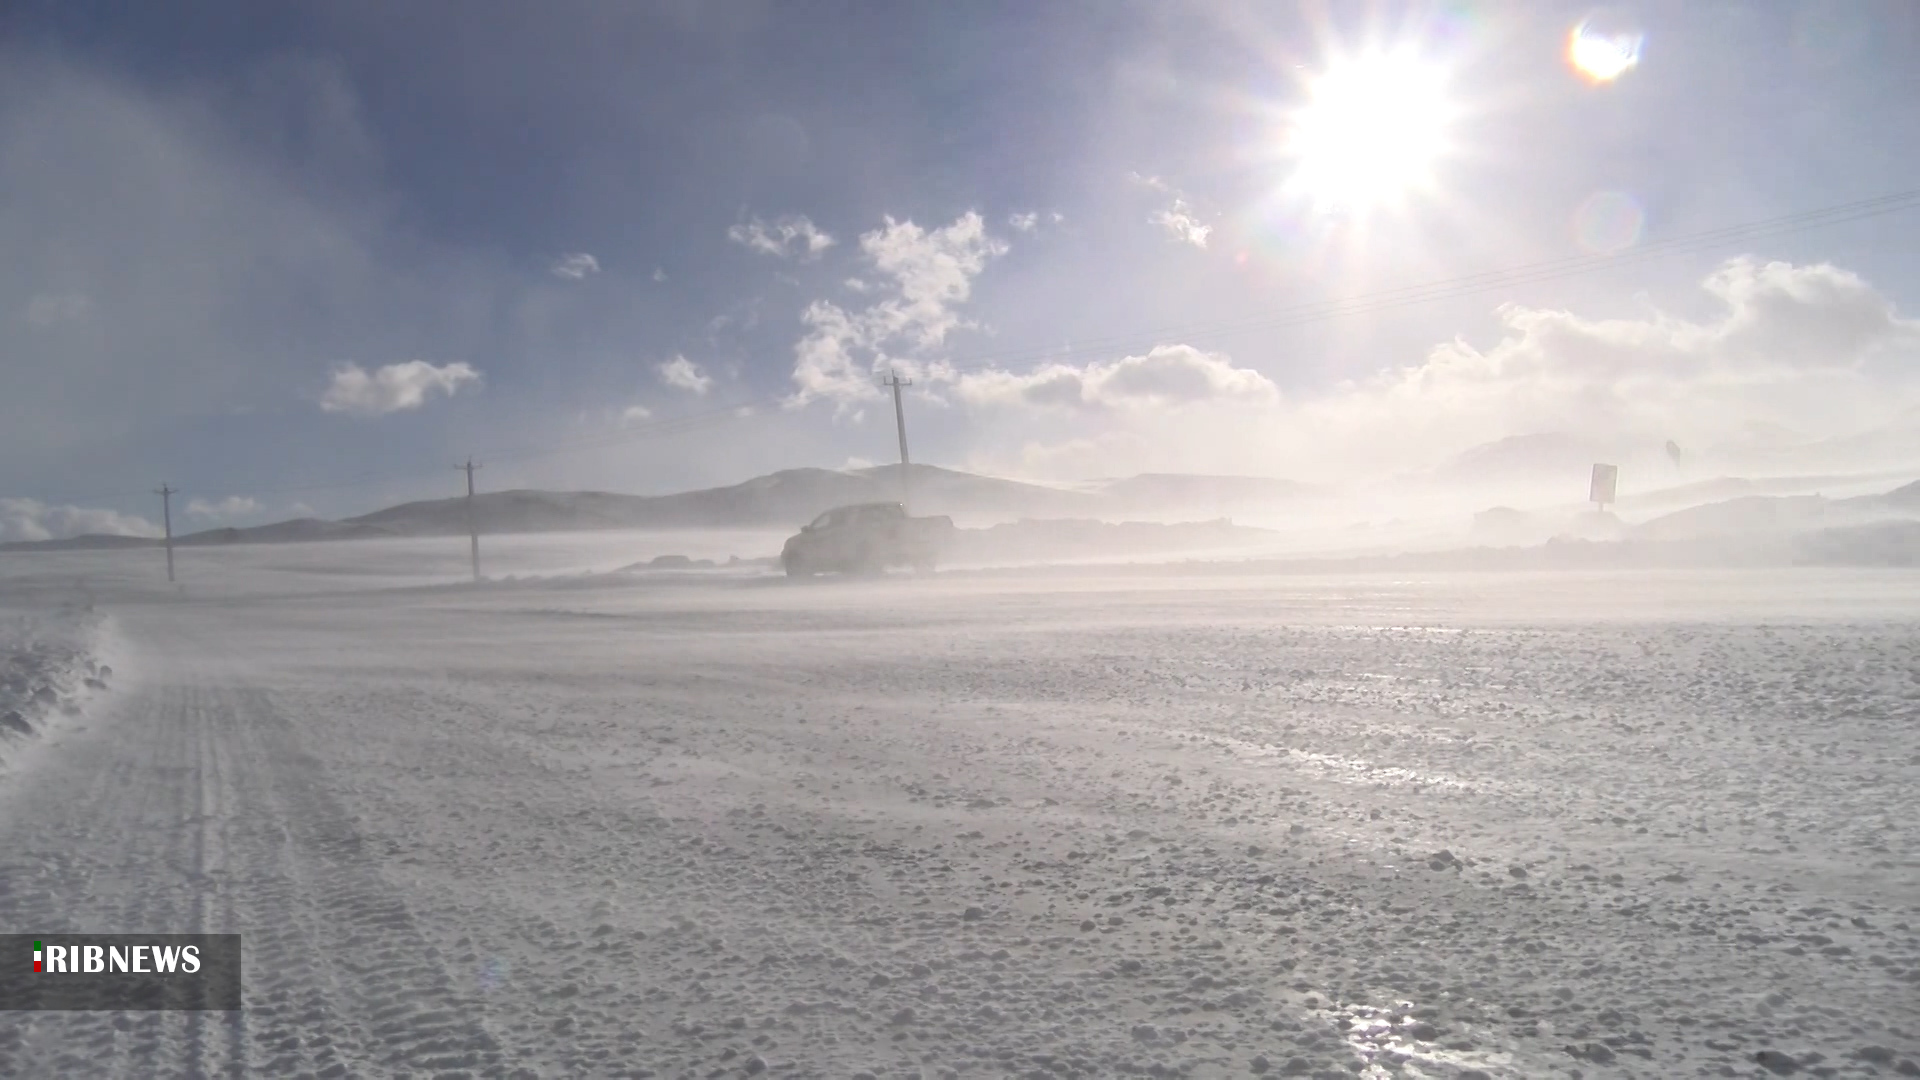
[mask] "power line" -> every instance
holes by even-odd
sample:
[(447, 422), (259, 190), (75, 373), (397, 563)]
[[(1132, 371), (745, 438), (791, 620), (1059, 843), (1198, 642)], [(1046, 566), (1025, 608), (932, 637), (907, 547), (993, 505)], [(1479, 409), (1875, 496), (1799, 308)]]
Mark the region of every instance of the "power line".
[[(1570, 256), (1335, 298), (1279, 306), (1256, 316), (1233, 321), (1169, 326), (1086, 341), (1063, 348), (1026, 348), (974, 353), (961, 359), (938, 362), (940, 369), (954, 372), (1105, 356), (1169, 341), (1211, 341), (1476, 295), (1603, 271), (1611, 268), (1838, 225), (1920, 208), (1920, 188), (1861, 200), (1654, 241), (1614, 254)], [(791, 395), (783, 394), (633, 426), (616, 434), (501, 448), (487, 454), (494, 462), (521, 461), (629, 444), (645, 439), (695, 431), (791, 402)], [(426, 470), (409, 469), (383, 475), (363, 474), (358, 478), (331, 482), (249, 489), (253, 494), (272, 495), (353, 488), (420, 478)], [(138, 492), (44, 501), (73, 503), (110, 501), (140, 494)]]

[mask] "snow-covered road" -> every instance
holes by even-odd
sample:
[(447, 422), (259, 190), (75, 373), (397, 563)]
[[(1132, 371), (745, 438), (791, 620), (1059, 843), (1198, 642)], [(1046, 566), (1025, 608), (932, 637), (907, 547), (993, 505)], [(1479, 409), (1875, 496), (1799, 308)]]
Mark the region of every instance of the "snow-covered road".
[(1115, 573), (1052, 581), (1010, 574), (801, 585), (750, 577), (590, 578), (496, 587), (282, 593), (101, 591), (114, 627), (116, 680), (0, 775), (0, 925), (21, 930), (239, 932), (246, 938), (246, 1014), (12, 1014), (0, 1019), (0, 1075), (523, 1076), (1469, 1076), (1920, 1075), (1920, 608), (1920, 574), (1830, 572), (1317, 579)]

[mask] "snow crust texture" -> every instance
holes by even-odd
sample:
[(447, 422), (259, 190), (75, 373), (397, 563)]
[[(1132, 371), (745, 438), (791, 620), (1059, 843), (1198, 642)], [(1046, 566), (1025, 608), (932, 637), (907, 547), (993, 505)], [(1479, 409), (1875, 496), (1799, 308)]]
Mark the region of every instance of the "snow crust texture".
[(0, 1017), (0, 1076), (825, 1077), (1884, 1077), (1920, 1075), (1920, 584), (1899, 572), (1799, 571), (1758, 574), (1257, 578), (948, 576), (802, 585), (751, 577), (695, 583), (638, 578), (248, 597), (102, 593), (137, 676), (90, 700), (29, 765), (0, 779), (0, 923), (14, 928), (244, 934), (248, 1007), (243, 1014), (14, 1014)]
[(52, 724), (79, 715), (90, 697), (107, 689), (115, 671), (100, 655), (109, 630), (104, 619), (89, 608), (78, 606), (43, 607), (17, 604), (0, 606), (0, 768), (18, 758)]

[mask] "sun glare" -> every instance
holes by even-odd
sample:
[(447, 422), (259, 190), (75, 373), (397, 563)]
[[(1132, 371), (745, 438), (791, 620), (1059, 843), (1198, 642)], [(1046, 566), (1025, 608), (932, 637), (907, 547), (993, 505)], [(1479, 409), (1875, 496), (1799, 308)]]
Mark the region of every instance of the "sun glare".
[(1333, 66), (1309, 87), (1309, 102), (1295, 115), (1285, 149), (1296, 167), (1288, 186), (1323, 204), (1358, 209), (1396, 201), (1431, 182), (1433, 164), (1443, 149), (1449, 113), (1442, 76), (1437, 68), (1405, 55), (1381, 54), (1351, 59)]
[(1589, 19), (1578, 24), (1569, 35), (1568, 60), (1579, 73), (1594, 83), (1611, 82), (1638, 64), (1643, 41), (1641, 34), (1626, 29), (1612, 30), (1596, 24), (1595, 20)]

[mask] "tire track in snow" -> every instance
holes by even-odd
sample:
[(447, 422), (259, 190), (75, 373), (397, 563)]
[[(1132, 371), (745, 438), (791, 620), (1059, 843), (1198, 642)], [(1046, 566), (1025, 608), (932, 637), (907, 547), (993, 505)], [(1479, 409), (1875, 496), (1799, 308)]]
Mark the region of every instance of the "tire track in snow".
[(250, 895), (264, 901), (258, 922), (277, 921), (286, 929), (266, 931), (249, 957), (250, 970), (268, 976), (262, 992), (262, 1053), (275, 1053), (259, 1067), (275, 1076), (309, 1066), (321, 1077), (417, 1070), (433, 1073), (510, 1074), (498, 1042), (471, 1014), (470, 1004), (457, 994), (441, 958), (423, 935), (400, 892), (383, 880), (368, 856), (369, 846), (349, 814), (323, 785), (325, 774), (263, 692), (242, 690), (232, 693), (230, 739), (256, 767), (258, 809), (268, 810), (249, 831), (255, 841), (244, 855), (261, 863), (248, 871)]
[(323, 1078), (417, 1072), (432, 1075), (514, 1076), (491, 1034), (471, 1016), (398, 891), (381, 878), (351, 817), (325, 788), (325, 775), (263, 693), (200, 683), (158, 687), (97, 718), (8, 801), (0, 821), (0, 850), (17, 853), (0, 864), (0, 918), (10, 925), (107, 932), (239, 932), (245, 936), (246, 1013), (40, 1013), (0, 1017), (0, 1075), (101, 1077), (307, 1075)]
[[(7, 868), (8, 887), (0, 890), (0, 917), (11, 926), (91, 932), (190, 932), (202, 929), (198, 898), (202, 886), (196, 854), (202, 814), (201, 770), (191, 701), (175, 687), (131, 697), (99, 710), (84, 727), (67, 734), (7, 803), (0, 848), (21, 853)], [(215, 1075), (219, 1055), (202, 1052), (197, 1033), (212, 1016), (156, 1012), (14, 1014), (3, 1022), (10, 1036), (0, 1051), (0, 1074), (104, 1076)]]

